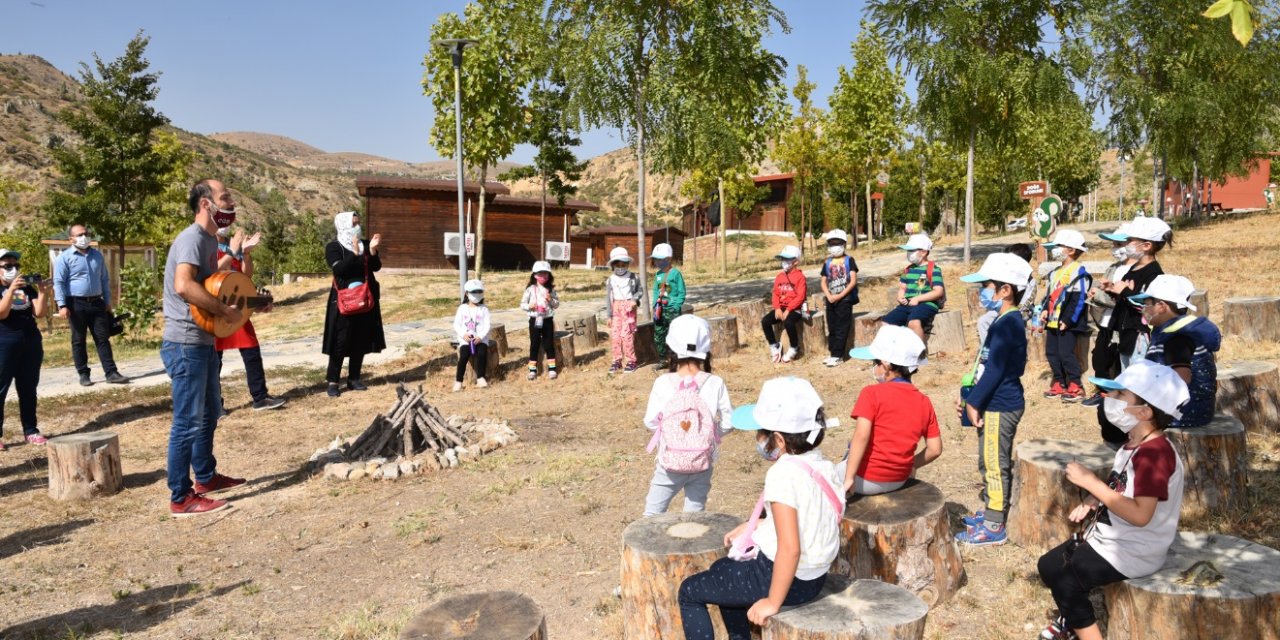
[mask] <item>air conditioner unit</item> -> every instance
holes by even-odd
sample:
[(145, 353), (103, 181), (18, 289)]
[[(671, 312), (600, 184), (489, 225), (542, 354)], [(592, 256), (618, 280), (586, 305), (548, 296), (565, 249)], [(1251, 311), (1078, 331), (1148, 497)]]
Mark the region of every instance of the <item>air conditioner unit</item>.
[[(455, 232), (446, 232), (444, 235), (444, 256), (459, 256), (461, 249), (460, 234)], [(466, 236), (466, 254), (473, 257), (475, 253), (475, 235), (469, 232)]]
[(545, 254), (548, 261), (557, 261), (568, 262), (570, 259), (571, 244), (566, 242), (547, 242)]

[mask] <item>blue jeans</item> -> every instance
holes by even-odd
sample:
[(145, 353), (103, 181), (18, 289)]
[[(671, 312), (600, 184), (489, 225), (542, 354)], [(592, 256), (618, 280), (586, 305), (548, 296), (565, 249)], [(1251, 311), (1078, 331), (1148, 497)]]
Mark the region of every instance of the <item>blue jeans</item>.
[(11, 386), (16, 386), (22, 427), (25, 436), (38, 433), (37, 424), (37, 391), (43, 357), (42, 338), (38, 331), (29, 334), (20, 332), (7, 332), (0, 335), (0, 431), (4, 422), (4, 404)]
[[(727, 558), (718, 559), (708, 570), (689, 577), (680, 586), (678, 598), (686, 640), (712, 640), (714, 636), (707, 604), (718, 605), (730, 640), (750, 640), (752, 627), (746, 615), (751, 606), (769, 595), (774, 564), (761, 552), (754, 560), (738, 561)], [(813, 580), (794, 579), (783, 603), (784, 606), (795, 606), (811, 601), (819, 595), (826, 579), (826, 574)]]
[(216, 460), (213, 454), (213, 438), (220, 406), (219, 362), (213, 345), (194, 345), (163, 341), (160, 355), (171, 382), (173, 416), (167, 454), (168, 484), (173, 502), (181, 502), (194, 487), (187, 469), (194, 471), (197, 482), (209, 482), (215, 476)]

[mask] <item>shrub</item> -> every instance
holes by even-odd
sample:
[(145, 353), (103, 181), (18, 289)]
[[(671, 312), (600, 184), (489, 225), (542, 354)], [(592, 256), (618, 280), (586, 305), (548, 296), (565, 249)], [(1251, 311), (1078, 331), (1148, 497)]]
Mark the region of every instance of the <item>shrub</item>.
[(162, 274), (158, 268), (154, 269), (139, 261), (127, 261), (120, 278), (119, 303), (116, 307), (116, 314), (132, 314), (126, 323), (125, 339), (133, 341), (144, 340), (147, 334), (154, 326), (160, 305), (160, 296), (162, 292)]

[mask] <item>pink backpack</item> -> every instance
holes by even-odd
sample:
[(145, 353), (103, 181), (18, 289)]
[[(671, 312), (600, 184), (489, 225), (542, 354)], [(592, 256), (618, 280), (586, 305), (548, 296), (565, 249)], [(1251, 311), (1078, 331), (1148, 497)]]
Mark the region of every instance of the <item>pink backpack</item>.
[(700, 388), (710, 376), (706, 372), (700, 372), (693, 377), (680, 379), (672, 375), (672, 383), (677, 385), (677, 391), (658, 416), (659, 425), (646, 448), (651, 453), (658, 447), (658, 464), (667, 471), (681, 473), (698, 473), (710, 468), (715, 447), (720, 441), (720, 436), (710, 409), (700, 395)]

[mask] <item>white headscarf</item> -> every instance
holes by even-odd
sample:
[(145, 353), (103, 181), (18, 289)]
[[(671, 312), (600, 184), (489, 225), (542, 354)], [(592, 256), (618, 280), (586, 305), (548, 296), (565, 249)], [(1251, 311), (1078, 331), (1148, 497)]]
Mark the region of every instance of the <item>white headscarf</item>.
[(353, 223), (353, 219), (357, 214), (354, 212), (349, 211), (339, 213), (335, 218), (335, 226), (337, 233), (337, 240), (344, 247), (351, 250), (357, 255), (362, 255), (364, 248), (364, 244), (356, 234)]

